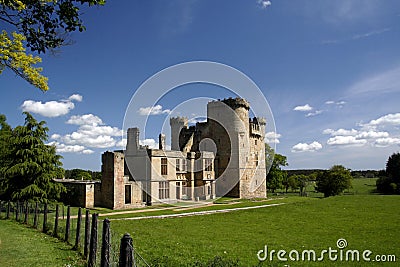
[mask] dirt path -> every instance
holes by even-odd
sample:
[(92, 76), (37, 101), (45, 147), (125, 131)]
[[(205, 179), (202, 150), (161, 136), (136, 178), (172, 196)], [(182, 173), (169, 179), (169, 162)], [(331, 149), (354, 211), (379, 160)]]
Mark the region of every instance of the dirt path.
[(113, 221), (120, 220), (131, 220), (152, 219), (156, 219), (173, 218), (178, 217), (193, 216), (206, 215), (220, 213), (224, 213), (241, 210), (245, 210), (262, 208), (269, 207), (277, 206), (285, 204), (286, 203), (278, 203), (274, 204), (269, 204), (257, 206), (244, 207), (238, 208), (224, 209), (214, 210), (191, 212), (176, 214), (163, 215), (147, 216), (139, 217), (125, 218), (109, 219)]

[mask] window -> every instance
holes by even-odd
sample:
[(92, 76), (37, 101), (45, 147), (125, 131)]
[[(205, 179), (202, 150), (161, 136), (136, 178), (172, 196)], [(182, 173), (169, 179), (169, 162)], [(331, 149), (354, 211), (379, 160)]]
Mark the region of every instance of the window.
[(168, 168), (167, 170), (168, 165), (167, 158), (161, 158), (161, 175), (167, 175), (168, 173)]
[(257, 145), (257, 140), (255, 140), (255, 145)]
[(207, 195), (211, 195), (211, 186), (206, 187), (208, 188), (208, 192)]
[(255, 165), (258, 166), (258, 162), (259, 158), (258, 160), (258, 154), (256, 154), (255, 157)]
[(168, 199), (169, 197), (169, 182), (165, 181), (166, 182), (159, 182), (159, 199)]
[(180, 170), (185, 171), (187, 170), (187, 168), (186, 159), (183, 159), (182, 162), (182, 169)]
[(205, 171), (212, 171), (213, 167), (212, 169), (212, 159), (205, 159)]
[(125, 185), (125, 204), (131, 204), (131, 185)]
[(180, 166), (180, 159), (176, 159), (176, 171), (181, 171)]

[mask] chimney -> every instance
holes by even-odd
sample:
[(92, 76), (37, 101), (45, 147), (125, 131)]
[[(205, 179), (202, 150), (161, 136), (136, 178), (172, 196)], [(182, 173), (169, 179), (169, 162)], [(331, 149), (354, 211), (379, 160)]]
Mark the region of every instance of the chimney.
[(140, 133), (139, 128), (129, 128), (127, 132), (127, 145), (126, 150), (127, 154), (135, 154), (136, 152), (139, 148), (139, 135)]
[(165, 134), (161, 134), (163, 133), (159, 134), (159, 148), (160, 150), (164, 150), (166, 149), (165, 142), (165, 138), (166, 140)]

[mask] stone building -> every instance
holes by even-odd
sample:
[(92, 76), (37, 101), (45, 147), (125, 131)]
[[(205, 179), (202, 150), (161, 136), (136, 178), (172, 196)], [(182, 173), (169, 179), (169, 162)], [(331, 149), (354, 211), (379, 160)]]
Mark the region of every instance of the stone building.
[[(139, 144), (139, 128), (129, 128), (127, 134), (127, 145), (125, 151), (106, 152), (102, 154), (102, 177), (101, 182), (93, 183), (93, 205), (116, 209), (129, 208), (165, 202), (170, 203), (187, 200), (194, 201), (212, 199), (218, 196), (229, 196), (243, 198), (266, 197), (265, 140), (264, 142), (266, 121), (262, 118), (250, 118), (249, 114), (250, 106), (246, 100), (239, 98), (230, 98), (221, 100), (209, 102), (207, 106), (207, 121), (190, 126), (186, 117), (176, 117), (170, 118), (171, 133), (171, 150), (166, 149), (165, 135), (159, 134), (159, 149), (153, 149)], [(85, 198), (86, 203), (91, 202)]]

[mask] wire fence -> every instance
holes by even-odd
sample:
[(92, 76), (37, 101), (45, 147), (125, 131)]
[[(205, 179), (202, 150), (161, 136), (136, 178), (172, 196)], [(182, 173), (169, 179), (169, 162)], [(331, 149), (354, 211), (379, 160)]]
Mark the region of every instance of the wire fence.
[(125, 234), (122, 238), (111, 230), (111, 220), (105, 219), (99, 222), (97, 213), (90, 214), (88, 209), (84, 210), (81, 208), (72, 207), (57, 203), (21, 202), (8, 202), (0, 201), (0, 219), (6, 219), (15, 221), (36, 229), (54, 237), (62, 240), (72, 245), (72, 249), (77, 250), (87, 262), (87, 267), (112, 267), (116, 266), (131, 267), (148, 267), (150, 266), (134, 248), (132, 239), (129, 234)]

